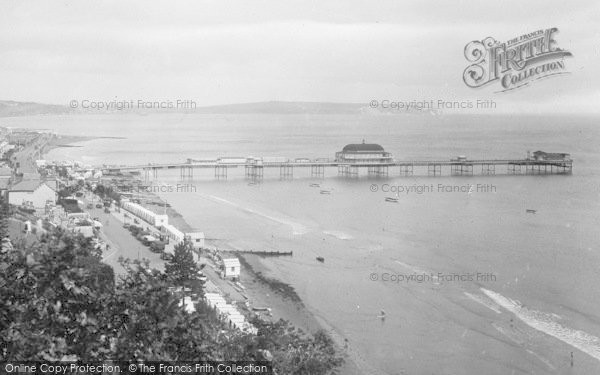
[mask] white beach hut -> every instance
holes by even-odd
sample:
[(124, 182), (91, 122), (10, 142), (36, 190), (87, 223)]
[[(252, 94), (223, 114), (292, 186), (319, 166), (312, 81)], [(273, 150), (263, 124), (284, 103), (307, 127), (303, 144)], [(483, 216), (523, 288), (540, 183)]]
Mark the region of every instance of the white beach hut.
[(241, 270), (241, 266), (238, 258), (225, 258), (227, 259), (223, 259), (224, 269), (224, 276), (227, 278), (239, 278)]

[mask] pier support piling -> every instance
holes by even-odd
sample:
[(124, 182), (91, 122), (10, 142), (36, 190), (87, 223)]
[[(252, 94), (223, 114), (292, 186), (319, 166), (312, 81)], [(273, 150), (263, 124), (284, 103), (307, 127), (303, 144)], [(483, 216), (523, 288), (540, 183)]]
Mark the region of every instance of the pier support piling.
[(357, 178), (358, 176), (358, 167), (354, 165), (339, 165), (338, 167), (338, 171), (339, 175), (344, 176), (342, 177)]
[(451, 167), (451, 175), (458, 176), (472, 176), (473, 174), (473, 165), (471, 164), (464, 164), (460, 163), (462, 164), (453, 164)]
[(383, 165), (385, 166), (369, 166), (367, 167), (368, 171), (368, 175), (371, 177), (387, 177), (388, 175), (388, 166)]
[(215, 166), (215, 178), (218, 179), (227, 179), (227, 166), (220, 165), (216, 165), (218, 166)]
[(401, 176), (413, 176), (414, 167), (411, 163), (411, 165), (400, 165), (399, 169), (400, 175)]
[(280, 166), (280, 179), (283, 180), (289, 180), (293, 179), (293, 166), (284, 164)]
[(441, 165), (439, 164), (429, 164), (428, 167), (428, 175), (431, 176), (440, 176), (441, 174)]
[(264, 175), (264, 170), (262, 166), (250, 165), (246, 165), (245, 170), (245, 178), (254, 182), (262, 180)]
[(495, 165), (493, 164), (482, 164), (482, 175), (495, 175)]
[(517, 175), (521, 174), (521, 165), (519, 164), (509, 163), (507, 166), (507, 173), (513, 175)]
[(180, 176), (181, 180), (189, 179), (193, 179), (193, 168), (190, 166), (182, 166), (180, 169)]
[(152, 168), (143, 168), (144, 176), (145, 181), (149, 181), (151, 175), (155, 180), (158, 176), (158, 168), (150, 167)]
[(311, 165), (311, 177), (314, 178), (319, 178), (323, 179), (324, 178), (324, 174), (325, 168), (323, 165)]

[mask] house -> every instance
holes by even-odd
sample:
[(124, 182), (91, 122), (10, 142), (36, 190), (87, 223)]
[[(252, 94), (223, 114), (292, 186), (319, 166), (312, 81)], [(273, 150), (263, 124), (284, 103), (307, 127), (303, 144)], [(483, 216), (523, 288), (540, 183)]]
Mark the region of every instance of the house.
[(227, 258), (223, 259), (224, 271), (224, 276), (227, 278), (239, 278), (241, 270), (241, 266), (238, 258)]
[(27, 206), (31, 208), (45, 210), (47, 203), (55, 204), (57, 197), (57, 192), (44, 181), (38, 180), (23, 180), (8, 190), (8, 203), (17, 206)]
[(554, 160), (555, 161), (570, 160), (570, 154), (566, 153), (549, 153), (542, 151), (537, 151), (533, 152), (533, 159), (537, 161), (550, 161)]

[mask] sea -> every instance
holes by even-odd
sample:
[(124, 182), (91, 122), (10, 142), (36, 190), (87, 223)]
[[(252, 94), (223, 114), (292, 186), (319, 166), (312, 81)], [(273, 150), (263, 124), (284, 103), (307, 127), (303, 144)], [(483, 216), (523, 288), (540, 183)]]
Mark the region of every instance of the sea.
[(349, 341), (347, 349), (367, 374), (600, 374), (600, 129), (597, 117), (577, 116), (442, 115), (186, 114), (146, 114), (117, 113), (0, 118), (0, 126), (54, 130), (60, 134), (99, 137), (48, 152), (47, 160), (74, 160), (90, 165), (183, 162), (188, 158), (246, 157), (330, 158), (349, 143), (378, 143), (399, 160), (448, 160), (462, 154), (470, 159), (519, 159), (536, 150), (570, 153), (574, 163), (572, 175), (479, 176), (449, 176), (400, 176), (398, 169), (390, 169), (388, 178), (369, 177), (364, 170), (358, 178), (339, 177), (336, 169), (327, 169), (323, 179), (310, 177), (310, 168), (295, 168), (292, 180), (281, 180), (279, 168), (267, 169), (260, 184), (246, 181), (243, 168), (229, 169), (227, 179), (216, 179), (212, 169), (194, 170), (194, 176), (182, 180), (179, 170), (160, 171), (151, 183), (182, 188), (160, 193), (186, 220), (223, 248), (293, 251), (293, 256), (260, 259), (268, 274), (293, 286), (305, 304), (331, 334)]

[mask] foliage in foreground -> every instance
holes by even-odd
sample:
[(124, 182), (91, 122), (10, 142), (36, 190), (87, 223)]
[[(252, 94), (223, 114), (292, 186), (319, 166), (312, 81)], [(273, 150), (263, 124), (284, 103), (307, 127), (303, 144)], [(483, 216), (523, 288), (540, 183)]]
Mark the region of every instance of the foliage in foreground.
[(274, 324), (255, 321), (260, 333), (254, 336), (228, 329), (205, 303), (199, 303), (195, 313), (187, 314), (179, 306), (180, 298), (172, 293), (173, 287), (181, 281), (159, 271), (149, 272), (143, 263), (123, 261), (127, 272), (115, 283), (112, 268), (101, 262), (101, 254), (85, 239), (58, 230), (30, 248), (16, 248), (2, 247), (0, 258), (0, 360), (66, 360), (99, 361), (107, 359), (122, 360), (259, 360), (264, 349), (272, 354), (274, 367), (279, 374), (327, 374), (335, 371), (342, 362), (328, 336), (321, 332), (310, 336), (290, 327), (284, 320)]

